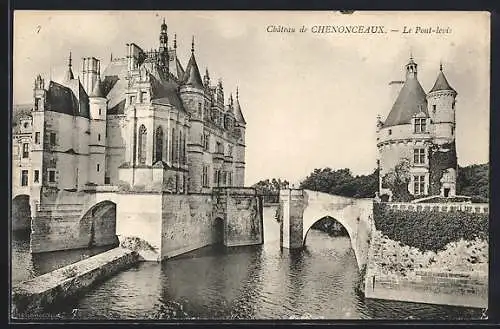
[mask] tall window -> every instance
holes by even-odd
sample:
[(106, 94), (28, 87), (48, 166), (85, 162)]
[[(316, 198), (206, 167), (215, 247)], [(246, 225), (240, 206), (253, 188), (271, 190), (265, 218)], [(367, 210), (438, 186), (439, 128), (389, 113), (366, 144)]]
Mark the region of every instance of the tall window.
[(40, 142), (40, 132), (35, 132), (35, 144), (39, 144)]
[(179, 130), (179, 162), (180, 164), (184, 164), (184, 137), (182, 134), (182, 130)]
[(417, 148), (419, 149), (414, 149), (414, 164), (425, 164), (425, 149), (423, 148)]
[(231, 187), (233, 186), (232, 172), (228, 172), (227, 175), (227, 185)]
[(101, 141), (101, 134), (98, 134), (98, 141)]
[(233, 155), (233, 147), (232, 145), (228, 145), (228, 156), (232, 157)]
[(453, 137), (455, 129), (454, 127), (451, 127), (451, 134)]
[(176, 137), (176, 132), (175, 128), (172, 129), (171, 148), (171, 159), (172, 163), (176, 162), (177, 161), (178, 149), (177, 151), (178, 146), (177, 135)]
[(29, 156), (29, 144), (27, 143), (23, 143), (22, 149), (23, 147), (22, 153), (22, 157), (24, 158), (28, 158)]
[(156, 130), (155, 139), (156, 137), (155, 148), (155, 161), (153, 162), (161, 161), (163, 158), (163, 135), (164, 137), (163, 131), (161, 127), (158, 127)]
[(425, 194), (425, 176), (423, 175), (415, 175), (414, 178), (414, 195), (421, 195)]
[(434, 115), (436, 112), (436, 105), (434, 105), (436, 104), (432, 105), (432, 110)]
[(52, 133), (54, 132), (50, 133), (50, 145), (55, 146), (56, 144), (56, 133)]
[(214, 186), (219, 186), (220, 178), (220, 171), (218, 170), (214, 170)]
[(208, 151), (209, 149), (209, 141), (210, 139), (209, 134), (204, 134), (204, 138), (203, 143), (204, 143), (203, 145), (205, 150)]
[(203, 166), (202, 177), (202, 185), (203, 187), (207, 187), (209, 186), (208, 177), (208, 166)]
[(426, 118), (416, 118), (415, 121), (414, 132), (417, 133), (422, 133), (426, 132)]
[(141, 125), (139, 129), (138, 140), (138, 160), (140, 164), (144, 164), (146, 163), (147, 139), (147, 130), (145, 126)]
[(39, 106), (40, 100), (39, 98), (35, 98), (35, 102), (34, 107), (35, 111), (38, 110), (39, 110)]
[(27, 186), (28, 184), (28, 170), (22, 170), (21, 173), (21, 186)]
[(96, 167), (96, 171), (99, 172), (100, 170), (100, 164), (97, 164)]
[(56, 180), (55, 177), (56, 172), (55, 169), (48, 169), (48, 179), (49, 183), (55, 183)]
[(39, 170), (34, 170), (34, 183), (39, 183)]

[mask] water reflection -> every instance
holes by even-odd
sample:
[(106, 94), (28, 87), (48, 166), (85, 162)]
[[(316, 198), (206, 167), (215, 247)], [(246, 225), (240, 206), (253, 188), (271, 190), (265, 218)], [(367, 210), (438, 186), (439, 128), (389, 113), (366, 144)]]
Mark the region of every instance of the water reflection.
[[(265, 244), (261, 246), (227, 248), (219, 246), (209, 246), (159, 264), (155, 263), (144, 263), (116, 275), (108, 280), (97, 285), (90, 291), (68, 303), (58, 311), (70, 317), (73, 308), (79, 308), (78, 317), (85, 319), (158, 319), (185, 318), (208, 319), (273, 319), (296, 318), (331, 319), (366, 319), (377, 318), (404, 319), (409, 317), (435, 319), (479, 318), (481, 310), (464, 308), (374, 300), (365, 300), (356, 288), (359, 280), (359, 274), (355, 257), (348, 237), (331, 237), (327, 234), (314, 230), (308, 232), (307, 247), (301, 251), (291, 251), (279, 248), (279, 224), (273, 219), (274, 211), (265, 208)], [(48, 263), (52, 257), (47, 257)]]
[(111, 249), (111, 246), (101, 247), (97, 247), (89, 249), (83, 249), (64, 251), (59, 251), (36, 254), (30, 254), (30, 232), (20, 231), (16, 231), (12, 233), (12, 273), (12, 282), (14, 283), (31, 279), (33, 278), (73, 263), (105, 251)]

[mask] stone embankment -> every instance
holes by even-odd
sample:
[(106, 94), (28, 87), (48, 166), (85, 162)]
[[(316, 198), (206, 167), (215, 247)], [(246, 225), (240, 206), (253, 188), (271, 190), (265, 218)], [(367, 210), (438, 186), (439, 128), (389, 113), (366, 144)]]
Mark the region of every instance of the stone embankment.
[(487, 307), (488, 301), (488, 243), (480, 239), (469, 241), (461, 240), (449, 243), (443, 250), (437, 252), (429, 251), (424, 252), (390, 239), (378, 231), (374, 231), (372, 245), (370, 249), (370, 260), (365, 279), (365, 297), (370, 298), (386, 299), (403, 301), (461, 306), (483, 308)]
[(23, 314), (29, 314), (31, 318), (35, 314), (42, 312), (51, 305), (83, 291), (91, 285), (133, 265), (141, 260), (138, 252), (125, 248), (119, 247), (113, 249), (59, 269), (20, 283), (14, 286), (12, 292), (12, 314), (13, 318), (23, 318)]

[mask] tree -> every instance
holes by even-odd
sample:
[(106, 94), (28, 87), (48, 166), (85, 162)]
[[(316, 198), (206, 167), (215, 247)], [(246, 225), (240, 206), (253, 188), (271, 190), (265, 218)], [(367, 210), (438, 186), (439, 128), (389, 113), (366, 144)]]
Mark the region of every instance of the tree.
[(300, 188), (349, 197), (374, 197), (378, 189), (378, 169), (375, 169), (371, 175), (363, 175), (353, 176), (350, 170), (346, 168), (342, 169), (334, 170), (330, 168), (325, 168), (323, 169), (316, 169), (300, 183)]
[(464, 167), (458, 167), (457, 178), (457, 194), (460, 195), (470, 196), (479, 199), (479, 201), (484, 202), (489, 198), (489, 164), (481, 164), (479, 165), (472, 165)]
[(408, 190), (408, 185), (411, 179), (410, 174), (410, 161), (406, 158), (402, 158), (398, 164), (383, 177), (383, 185), (384, 185), (391, 190), (393, 194), (392, 197), (394, 201), (398, 201), (407, 202), (412, 200), (412, 196)]
[(288, 180), (284, 180), (272, 178), (270, 181), (270, 179), (262, 180), (254, 184), (252, 187), (254, 187), (259, 195), (263, 195), (264, 199), (264, 202), (278, 202), (279, 195), (279, 191), (282, 189), (288, 188), (289, 184)]

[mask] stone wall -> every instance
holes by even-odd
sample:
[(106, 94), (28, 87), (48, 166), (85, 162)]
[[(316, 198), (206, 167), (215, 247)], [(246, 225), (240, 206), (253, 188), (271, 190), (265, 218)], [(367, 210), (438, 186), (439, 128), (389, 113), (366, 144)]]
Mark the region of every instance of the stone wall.
[(42, 311), (54, 303), (63, 302), (67, 298), (86, 289), (97, 281), (101, 280), (131, 266), (140, 260), (137, 253), (127, 249), (121, 248), (116, 248), (111, 250), (97, 255), (48, 273), (27, 281), (22, 282), (13, 287), (12, 296), (12, 316), (15, 318), (26, 318), (33, 319), (37, 313)]
[(146, 260), (158, 260), (161, 258), (162, 240), (162, 193), (131, 192), (129, 193), (122, 193), (118, 194), (117, 205), (117, 216), (116, 233), (121, 241), (128, 237), (136, 237), (149, 243), (156, 252), (148, 256)]
[(257, 245), (263, 243), (263, 215), (262, 202), (261, 198), (257, 196), (255, 189), (235, 188), (227, 188), (226, 201), (226, 214), (224, 242), (226, 246)]
[(404, 245), (385, 236), (379, 231), (373, 231), (369, 254), (369, 260), (365, 277), (365, 297), (369, 298), (395, 300), (422, 303), (440, 304), (469, 307), (487, 307), (488, 301), (488, 246), (487, 242), (477, 239), (473, 241), (459, 241), (448, 244), (445, 249), (437, 252), (424, 251)]
[(161, 258), (170, 258), (195, 249), (212, 244), (217, 240), (215, 229), (215, 218), (212, 218), (212, 196), (207, 194), (175, 195), (177, 194), (166, 194), (162, 195), (161, 215)]
[[(88, 193), (63, 191), (51, 193), (49, 190), (44, 193), (44, 202), (36, 212), (36, 215), (31, 222), (31, 235), (30, 244), (31, 252), (35, 253), (84, 248), (91, 246), (117, 245), (118, 241), (116, 235), (116, 208), (113, 203), (100, 203), (96, 205), (92, 201), (94, 196)], [(96, 207), (89, 209), (85, 208), (91, 205)]]

